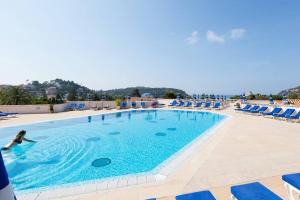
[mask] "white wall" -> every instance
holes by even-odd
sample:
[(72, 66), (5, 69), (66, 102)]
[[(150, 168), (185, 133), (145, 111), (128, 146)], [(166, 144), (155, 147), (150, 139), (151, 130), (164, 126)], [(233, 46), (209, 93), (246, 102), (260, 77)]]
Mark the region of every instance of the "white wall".
[(65, 104), (57, 104), (53, 105), (53, 111), (56, 113), (65, 111), (66, 108), (68, 103), (63, 103)]
[(49, 113), (50, 111), (50, 106), (47, 104), (43, 104), (39, 105), (0, 105), (0, 111), (5, 112), (15, 112), (21, 114), (34, 114), (45, 113)]
[[(21, 114), (33, 114), (50, 113), (50, 105), (48, 104), (43, 104), (39, 105), (0, 105), (0, 111), (5, 112), (15, 112)], [(80, 103), (84, 103), (85, 105), (85, 109), (102, 108), (106, 108), (115, 109), (116, 105), (115, 101), (72, 101), (62, 104), (57, 104), (53, 105), (53, 109), (55, 113), (60, 112), (64, 112), (69, 104), (74, 103), (78, 104)], [(145, 101), (146, 106), (148, 107), (152, 106), (150, 101)], [(137, 105), (137, 107), (141, 107), (140, 105), (140, 101), (136, 101)], [(129, 101), (129, 105), (131, 106), (131, 104)]]
[(79, 104), (79, 103), (83, 103), (85, 104), (85, 108), (88, 109), (95, 108), (99, 108), (108, 107), (112, 109), (116, 108), (116, 104), (115, 101), (70, 101), (66, 104), (74, 103)]

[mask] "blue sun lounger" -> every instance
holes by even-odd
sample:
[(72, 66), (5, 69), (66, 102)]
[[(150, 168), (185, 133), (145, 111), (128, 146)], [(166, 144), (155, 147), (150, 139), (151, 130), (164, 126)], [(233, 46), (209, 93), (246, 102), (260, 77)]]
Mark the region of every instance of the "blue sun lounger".
[(13, 112), (1, 112), (0, 110), (0, 118), (3, 117), (1, 118), (10, 117), (10, 118), (13, 117), (17, 117), (15, 116), (19, 113)]
[(184, 106), (185, 107), (191, 107), (192, 106), (192, 102), (188, 101)]
[(258, 110), (260, 106), (256, 105), (254, 105), (254, 106), (247, 110), (242, 111), (244, 112), (250, 112)]
[(200, 108), (202, 104), (202, 102), (196, 102), (195, 106), (193, 107), (196, 108)]
[(216, 200), (216, 199), (212, 194), (210, 191), (199, 191), (201, 192), (196, 192), (192, 193), (184, 194), (176, 196), (175, 200)]
[(124, 101), (120, 103), (120, 109), (126, 109), (127, 107), (127, 102), (124, 102)]
[(17, 115), (19, 113), (13, 112), (4, 112), (0, 111), (0, 113), (10, 115)]
[(210, 102), (206, 102), (204, 106), (204, 108), (210, 108), (211, 104)]
[(80, 103), (77, 108), (77, 110), (84, 110), (85, 108), (85, 104), (84, 103)]
[(172, 102), (167, 106), (176, 106), (177, 105), (177, 101), (176, 100), (172, 100), (174, 101)]
[(277, 114), (281, 112), (282, 110), (282, 108), (275, 108), (270, 112), (266, 112), (265, 114), (265, 112), (261, 114), (266, 115), (272, 115), (277, 113)]
[(132, 108), (136, 108), (137, 106), (136, 102), (131, 102), (131, 106)]
[(75, 103), (70, 103), (72, 104), (68, 104), (66, 108), (66, 110), (76, 110), (77, 104)]
[(276, 118), (279, 117), (281, 117), (283, 118), (291, 116), (295, 111), (295, 109), (287, 109), (286, 111), (281, 114), (276, 113), (272, 115)]
[(284, 200), (281, 198), (259, 182), (255, 182), (253, 183), (245, 184), (236, 186), (232, 186), (231, 189), (232, 199), (239, 200)]
[(252, 113), (261, 113), (265, 112), (268, 108), (269, 107), (264, 106), (259, 109), (258, 110), (250, 111)]
[(289, 198), (291, 199), (295, 199), (297, 198), (293, 198), (293, 194), (294, 192), (298, 194), (299, 196), (300, 194), (300, 173), (295, 173), (293, 174), (283, 175), (282, 178), (283, 181), (285, 186), (286, 186)]
[(8, 115), (4, 113), (0, 113), (0, 119), (5, 119), (9, 116)]
[(300, 119), (300, 110), (297, 114), (288, 116), (287, 115), (286, 119), (291, 120), (295, 120)]
[(237, 111), (243, 111), (248, 110), (252, 107), (250, 106), (252, 105), (248, 104), (243, 108), (235, 109)]
[(142, 108), (146, 108), (146, 103), (145, 102), (141, 102), (140, 104)]
[(180, 101), (178, 105), (179, 107), (183, 107), (184, 106), (184, 102), (182, 101)]
[(213, 107), (211, 108), (215, 109), (219, 109), (221, 105), (220, 102), (215, 102)]
[[(174, 198), (177, 200), (216, 200), (216, 199), (212, 194), (210, 191), (202, 191), (198, 192), (190, 193), (186, 194), (178, 195)], [(156, 200), (156, 198), (149, 198), (151, 199), (146, 199), (149, 200)]]

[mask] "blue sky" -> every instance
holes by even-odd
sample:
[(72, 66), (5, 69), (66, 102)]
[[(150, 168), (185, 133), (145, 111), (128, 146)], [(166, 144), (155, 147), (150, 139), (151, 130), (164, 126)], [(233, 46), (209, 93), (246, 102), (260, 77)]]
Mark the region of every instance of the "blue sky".
[(274, 93), (280, 90), (299, 85), (300, 61), (300, 1), (276, 0), (209, 0), (205, 1), (197, 0), (124, 0), (90, 1), (63, 0), (35, 1), (1, 1), (0, 12), (0, 69), (1, 75), (0, 84), (17, 84), (24, 83), (26, 79), (43, 81), (58, 78), (70, 80), (83, 84), (93, 89), (108, 89), (132, 86), (175, 87), (185, 90), (190, 93), (203, 93), (236, 94), (249, 91), (265, 93)]

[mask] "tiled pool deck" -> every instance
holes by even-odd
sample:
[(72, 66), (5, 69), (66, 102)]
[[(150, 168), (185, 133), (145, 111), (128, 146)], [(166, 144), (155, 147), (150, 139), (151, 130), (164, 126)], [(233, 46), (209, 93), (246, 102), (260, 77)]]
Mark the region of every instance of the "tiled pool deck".
[[(296, 172), (300, 171), (300, 157), (298, 156), (300, 152), (299, 144), (300, 140), (300, 124), (280, 121), (235, 113), (231, 107), (228, 110), (214, 111), (231, 117), (202, 138), (196, 140), (177, 156), (160, 169), (150, 174), (127, 177), (121, 177), (104, 181), (86, 183), (74, 186), (55, 189), (36, 193), (32, 192), (25, 194), (17, 194), (18, 199), (54, 199), (69, 200), (81, 199), (85, 200), (108, 199), (143, 199), (156, 196), (162, 199), (174, 199), (174, 195), (178, 194), (206, 189), (210, 189), (218, 199), (229, 199), (229, 189), (231, 185), (260, 180), (285, 199), (285, 192), (282, 184), (280, 180), (280, 175), (287, 173)], [(71, 112), (54, 114), (32, 115), (23, 115), (18, 118), (0, 122), (0, 126), (13, 125), (32, 122), (66, 118), (115, 111), (85, 111), (81, 112)]]

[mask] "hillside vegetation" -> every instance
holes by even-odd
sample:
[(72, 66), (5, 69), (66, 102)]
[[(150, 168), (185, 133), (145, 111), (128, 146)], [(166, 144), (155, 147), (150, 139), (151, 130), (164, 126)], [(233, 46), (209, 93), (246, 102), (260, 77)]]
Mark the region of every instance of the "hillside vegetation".
[(181, 97), (187, 96), (186, 92), (182, 90), (171, 88), (159, 88), (141, 87), (127, 87), (129, 88), (115, 89), (111, 90), (103, 91), (104, 94), (111, 96), (129, 96), (131, 95), (133, 91), (138, 90), (140, 94), (149, 93), (153, 95), (155, 97), (162, 98), (168, 93), (173, 93), (176, 95), (183, 96)]
[[(46, 81), (42, 83), (38, 81), (33, 81), (27, 84), (17, 86), (7, 85), (0, 85), (0, 104), (31, 104), (54, 103), (59, 103), (63, 102), (67, 100), (71, 101), (80, 100), (114, 100), (117, 98), (123, 98), (127, 96), (139, 96), (145, 93), (149, 93), (153, 95), (153, 97), (162, 98), (164, 97), (169, 98), (176, 98), (174, 97), (179, 96), (183, 97), (188, 95), (182, 90), (171, 88), (161, 88), (139, 87), (132, 87), (119, 89), (107, 90), (93, 90), (72, 81), (65, 80), (59, 79), (54, 79), (56, 80)], [(51, 98), (49, 98), (49, 87), (51, 90)]]
[(289, 97), (287, 98), (294, 99), (299, 98), (300, 100), (300, 86), (293, 88), (281, 91), (280, 93), (279, 91), (279, 95), (285, 95)]

